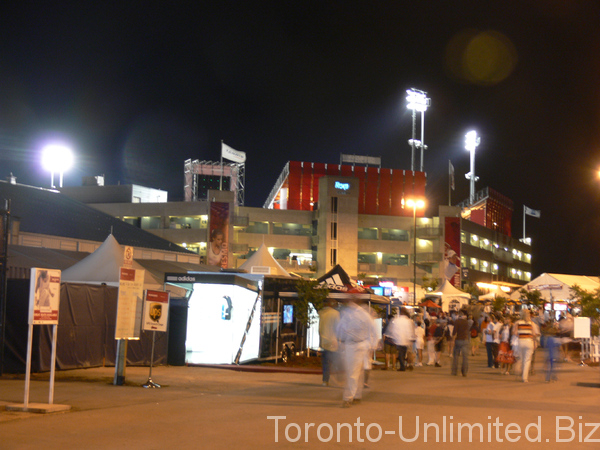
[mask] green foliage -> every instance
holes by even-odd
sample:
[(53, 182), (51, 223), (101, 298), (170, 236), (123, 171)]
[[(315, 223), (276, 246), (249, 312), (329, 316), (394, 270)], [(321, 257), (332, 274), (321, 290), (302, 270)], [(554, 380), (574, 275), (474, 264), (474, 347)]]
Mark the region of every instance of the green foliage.
[(495, 311), (503, 311), (506, 304), (507, 300), (505, 297), (499, 296), (495, 296), (492, 306)]
[(582, 310), (581, 316), (586, 317), (590, 317), (591, 321), (597, 325), (600, 323), (600, 288), (591, 293), (583, 289), (577, 285), (573, 285), (571, 288), (572, 292), (571, 299), (579, 302), (581, 306)]
[(464, 286), (462, 290), (472, 296), (479, 297), (477, 296), (483, 295), (483, 291), (476, 285), (469, 283)]
[(522, 289), (518, 292), (521, 294), (521, 298), (525, 299), (529, 304), (538, 308), (542, 305), (543, 301), (541, 292), (536, 289), (532, 291), (529, 291), (525, 289)]
[(422, 286), (424, 290), (428, 292), (432, 292), (436, 291), (440, 284), (439, 280), (438, 278), (434, 278), (427, 275), (425, 275), (422, 279)]
[(305, 326), (310, 326), (311, 324), (309, 312), (311, 304), (318, 312), (325, 304), (330, 290), (320, 288), (316, 288), (317, 284), (316, 280), (303, 279), (299, 279), (297, 283), (298, 294), (298, 298), (295, 304), (296, 306), (295, 311), (298, 322)]

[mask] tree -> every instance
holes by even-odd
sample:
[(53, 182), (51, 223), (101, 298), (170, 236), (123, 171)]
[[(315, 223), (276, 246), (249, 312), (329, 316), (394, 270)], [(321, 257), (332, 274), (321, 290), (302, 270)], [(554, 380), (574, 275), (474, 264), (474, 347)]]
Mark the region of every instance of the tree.
[(522, 298), (526, 299), (529, 304), (539, 308), (543, 302), (542, 295), (540, 291), (536, 289), (529, 291), (525, 289), (520, 289), (519, 292)]
[(590, 292), (581, 288), (577, 285), (571, 286), (571, 299), (579, 302), (582, 310), (581, 316), (590, 318), (594, 335), (598, 334), (598, 328), (600, 324), (600, 289), (596, 289), (594, 292)]
[(504, 297), (496, 295), (493, 302), (492, 306), (495, 311), (499, 311), (500, 312), (504, 310), (505, 305), (507, 301), (508, 300)]
[(311, 326), (310, 313), (311, 306), (317, 311), (323, 307), (329, 295), (329, 290), (320, 288), (317, 288), (317, 280), (299, 279), (297, 284), (298, 294), (298, 299), (295, 303), (296, 307), (296, 318), (303, 326)]
[(425, 275), (422, 279), (422, 285), (423, 289), (427, 292), (432, 292), (436, 290), (439, 287), (440, 283), (438, 278), (430, 277), (429, 275)]

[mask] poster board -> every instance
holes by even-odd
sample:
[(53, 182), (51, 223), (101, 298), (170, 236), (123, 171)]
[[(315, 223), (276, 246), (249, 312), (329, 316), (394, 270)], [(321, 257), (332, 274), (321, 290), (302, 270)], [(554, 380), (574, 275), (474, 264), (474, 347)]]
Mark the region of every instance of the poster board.
[(574, 339), (583, 338), (591, 338), (591, 321), (589, 317), (575, 317), (574, 320)]
[(142, 329), (145, 331), (157, 331), (166, 332), (167, 330), (170, 293), (169, 292), (150, 290), (145, 291), (144, 304), (142, 319)]
[(38, 268), (31, 268), (30, 286), (29, 309), (28, 325), (35, 325), (58, 324), (58, 320), (60, 299), (60, 290), (61, 270)]
[(117, 312), (115, 335), (115, 339), (139, 339), (141, 331), (140, 327), (142, 311), (143, 297), (143, 286), (145, 271), (143, 270), (121, 267), (120, 272)]

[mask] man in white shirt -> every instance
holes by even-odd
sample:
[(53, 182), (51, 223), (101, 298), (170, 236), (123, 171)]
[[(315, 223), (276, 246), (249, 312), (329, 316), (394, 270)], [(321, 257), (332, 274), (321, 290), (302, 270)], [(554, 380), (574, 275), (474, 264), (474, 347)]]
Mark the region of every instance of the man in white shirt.
[(343, 358), (346, 380), (346, 385), (344, 389), (342, 407), (348, 407), (361, 401), (364, 382), (364, 362), (373, 340), (374, 328), (372, 324), (373, 320), (367, 311), (358, 304), (361, 301), (356, 297), (348, 301), (347, 306), (342, 309), (340, 316), (340, 320), (337, 327), (337, 335), (343, 350)]

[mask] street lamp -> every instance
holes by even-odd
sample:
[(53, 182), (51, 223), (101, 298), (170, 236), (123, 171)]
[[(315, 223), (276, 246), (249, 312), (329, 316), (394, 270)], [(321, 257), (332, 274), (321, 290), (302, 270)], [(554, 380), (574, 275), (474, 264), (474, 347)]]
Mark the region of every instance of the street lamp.
[(63, 173), (71, 167), (73, 163), (73, 155), (70, 149), (63, 145), (55, 144), (51, 144), (44, 147), (42, 151), (42, 166), (51, 173), (51, 187), (55, 189), (54, 180), (54, 175), (57, 171), (59, 174), (59, 187), (63, 188)]
[(475, 198), (475, 183), (480, 178), (475, 176), (475, 151), (480, 143), (480, 139), (477, 135), (477, 131), (471, 131), (466, 134), (465, 149), (470, 152), (470, 172), (465, 175), (466, 179), (470, 180), (470, 205), (473, 205)]
[[(406, 91), (408, 95), (406, 99), (408, 103), (407, 108), (412, 110), (412, 139), (408, 140), (411, 147), (411, 170), (415, 172), (415, 147), (420, 148), (421, 150), (420, 171), (422, 172), (424, 168), (424, 150), (428, 148), (424, 143), (424, 113), (431, 104), (431, 99), (426, 97), (426, 92), (413, 88)], [(415, 134), (416, 122), (416, 112), (421, 111), (421, 140), (416, 140)]]
[(422, 210), (425, 206), (425, 202), (421, 199), (408, 199), (406, 202), (406, 206), (413, 209), (413, 215), (414, 227), (413, 236), (414, 242), (413, 265), (413, 306), (416, 305), (416, 287), (417, 257), (417, 245), (416, 224), (417, 226), (416, 217), (416, 212), (417, 208)]

